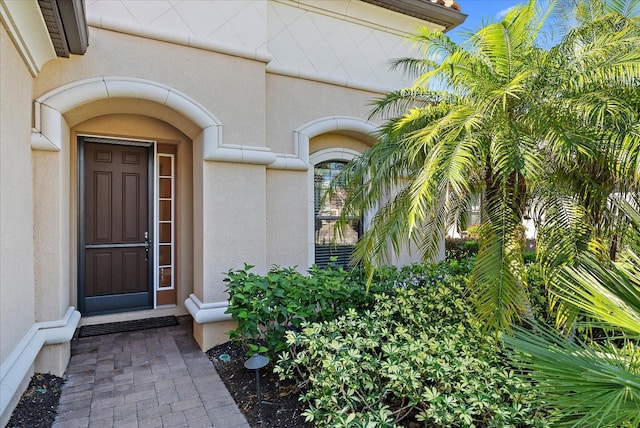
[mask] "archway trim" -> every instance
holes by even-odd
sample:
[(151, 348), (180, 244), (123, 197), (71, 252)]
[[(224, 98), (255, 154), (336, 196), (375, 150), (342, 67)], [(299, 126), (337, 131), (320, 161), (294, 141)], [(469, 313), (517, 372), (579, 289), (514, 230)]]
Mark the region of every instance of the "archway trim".
[(304, 124), (294, 130), (294, 155), (286, 154), (276, 154), (277, 158), (276, 161), (268, 166), (270, 168), (295, 170), (305, 171), (309, 169), (309, 147), (310, 139), (319, 135), (332, 132), (355, 132), (363, 135), (372, 136), (378, 127), (374, 123), (358, 118), (346, 116), (328, 116), (311, 121)]
[(226, 145), (222, 143), (222, 123), (202, 105), (190, 97), (171, 87), (145, 79), (117, 76), (106, 76), (72, 82), (54, 89), (39, 97), (35, 101), (34, 127), (32, 131), (31, 144), (33, 150), (61, 151), (63, 145), (65, 122), (63, 115), (69, 111), (84, 104), (104, 99), (127, 98), (151, 101), (169, 107), (189, 119), (202, 130), (204, 146), (203, 155), (204, 160), (246, 163), (268, 165), (276, 161), (276, 155), (266, 148), (240, 145)]
[[(378, 127), (374, 124), (358, 118), (343, 116), (332, 116), (315, 120), (302, 125), (294, 131), (294, 146), (298, 163), (302, 167), (298, 169), (307, 171), (307, 216), (312, 226), (313, 224), (315, 202), (313, 189), (314, 183), (314, 171), (313, 166), (317, 163), (333, 159), (338, 160), (349, 161), (360, 154), (356, 151), (342, 147), (332, 147), (324, 149), (310, 155), (309, 150), (311, 138), (327, 133), (336, 132), (353, 132), (371, 137)], [(309, 227), (307, 239), (308, 266), (313, 265), (315, 258), (315, 244), (313, 227)], [(369, 217), (365, 216), (365, 223)]]

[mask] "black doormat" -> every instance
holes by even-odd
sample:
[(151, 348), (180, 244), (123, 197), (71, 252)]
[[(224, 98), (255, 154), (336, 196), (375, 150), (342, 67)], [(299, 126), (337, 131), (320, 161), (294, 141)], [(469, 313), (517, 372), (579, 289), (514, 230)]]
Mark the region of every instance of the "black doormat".
[(167, 316), (162, 317), (111, 323), (83, 326), (80, 329), (78, 337), (82, 338), (115, 333), (128, 332), (156, 328), (175, 326), (179, 324), (177, 318), (174, 316)]

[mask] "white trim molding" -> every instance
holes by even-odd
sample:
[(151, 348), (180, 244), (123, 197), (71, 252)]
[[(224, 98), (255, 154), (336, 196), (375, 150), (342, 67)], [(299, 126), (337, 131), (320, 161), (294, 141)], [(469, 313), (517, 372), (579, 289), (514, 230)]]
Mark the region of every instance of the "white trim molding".
[(276, 161), (276, 155), (266, 148), (261, 147), (234, 145), (226, 145), (222, 143), (222, 123), (203, 106), (194, 99), (171, 87), (145, 79), (117, 76), (106, 76), (72, 82), (57, 88), (37, 98), (34, 103), (34, 126), (31, 138), (31, 146), (33, 150), (60, 151), (63, 145), (64, 114), (73, 109), (87, 103), (104, 99), (129, 98), (151, 101), (169, 107), (190, 120), (202, 130), (203, 142), (203, 160), (268, 165)]
[(14, 349), (0, 366), (0, 415), (3, 415), (35, 361), (43, 346), (48, 345), (61, 344), (70, 342), (78, 325), (81, 315), (74, 307), (69, 307), (64, 316), (61, 320), (35, 323)]
[(153, 28), (144, 28), (132, 23), (116, 21), (100, 17), (100, 18), (89, 17), (87, 21), (90, 26), (97, 28), (150, 39), (160, 41), (201, 49), (265, 63), (271, 62), (272, 57), (267, 51), (255, 50), (238, 46), (234, 46), (181, 34), (170, 30)]
[(46, 62), (57, 57), (55, 50), (37, 0), (10, 1), (0, 0), (0, 18), (31, 74), (36, 77)]
[(231, 315), (225, 313), (229, 305), (227, 301), (204, 303), (193, 293), (184, 301), (185, 306), (192, 316), (195, 322), (201, 324), (231, 320)]
[(309, 143), (311, 138), (323, 134), (333, 132), (353, 132), (371, 137), (377, 129), (377, 125), (371, 122), (358, 118), (346, 116), (328, 116), (311, 121), (295, 129), (293, 133), (294, 143), (294, 154), (284, 154), (276, 153), (277, 159), (267, 168), (305, 171), (309, 170)]
[(105, 76), (72, 82), (54, 89), (39, 97), (34, 102), (34, 124), (31, 137), (31, 150), (61, 151), (63, 145), (65, 123), (64, 114), (84, 104), (105, 99), (128, 98), (151, 101), (168, 107), (183, 115), (202, 130), (203, 150), (203, 160), (264, 165), (272, 169), (279, 169), (305, 171), (309, 169), (309, 140), (315, 136), (330, 132), (352, 132), (370, 136), (378, 129), (376, 125), (363, 119), (345, 116), (330, 116), (311, 121), (294, 130), (294, 154), (274, 153), (268, 148), (255, 146), (227, 144), (223, 144), (222, 124), (215, 116), (194, 99), (171, 87), (145, 79), (119, 76)]

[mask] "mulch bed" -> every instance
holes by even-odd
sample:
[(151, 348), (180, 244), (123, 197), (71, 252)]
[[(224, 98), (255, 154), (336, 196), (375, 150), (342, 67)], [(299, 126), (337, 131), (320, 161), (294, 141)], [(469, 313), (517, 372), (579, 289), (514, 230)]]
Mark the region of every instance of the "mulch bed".
[(23, 395), (6, 426), (8, 428), (48, 428), (52, 426), (55, 420), (57, 407), (60, 399), (62, 386), (64, 383), (64, 379), (50, 374), (41, 374), (37, 373), (32, 378), (29, 385)]
[[(245, 351), (237, 344), (231, 342), (227, 342), (208, 350), (206, 354), (215, 366), (222, 380), (252, 428), (310, 428), (315, 425), (306, 421), (302, 413), (305, 409), (305, 405), (297, 399), (300, 392), (293, 381), (280, 381), (273, 371), (273, 361), (260, 370), (261, 380), (262, 411), (260, 416), (257, 396), (255, 371), (246, 369), (243, 364), (248, 358)], [(225, 353), (231, 358), (223, 362), (219, 357)]]

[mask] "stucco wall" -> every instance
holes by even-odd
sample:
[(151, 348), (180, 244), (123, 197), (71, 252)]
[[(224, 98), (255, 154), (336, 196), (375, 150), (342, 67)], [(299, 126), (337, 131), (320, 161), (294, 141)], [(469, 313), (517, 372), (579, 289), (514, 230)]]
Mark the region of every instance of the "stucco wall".
[[(28, 239), (24, 249), (29, 251), (36, 283), (42, 285), (36, 309), (38, 316), (56, 318), (67, 304), (76, 304), (76, 154), (75, 139), (78, 132), (128, 137), (181, 139), (180, 166), (191, 173), (191, 182), (180, 180), (184, 197), (180, 202), (182, 234), (193, 238), (180, 241), (180, 281), (184, 284), (178, 297), (179, 311), (187, 293), (192, 291), (205, 303), (226, 301), (224, 272), (251, 263), (262, 273), (273, 264), (306, 268), (310, 262), (309, 171), (299, 170), (306, 160), (294, 143), (294, 132), (312, 122), (332, 117), (347, 117), (360, 131), (329, 130), (309, 142), (311, 152), (337, 146), (361, 153), (373, 142), (367, 136), (378, 119), (368, 120), (371, 101), (389, 88), (408, 84), (398, 73), (389, 74), (385, 61), (412, 51), (404, 38), (420, 21), (354, 0), (339, 2), (274, 0), (267, 2), (235, 2), (221, 1), (173, 2), (95, 1), (87, 1), (91, 45), (85, 55), (49, 61), (26, 91), (18, 92), (14, 80), (3, 79), (3, 104), (17, 96), (20, 106), (12, 115), (23, 114), (10, 131), (26, 142), (19, 153), (29, 162), (29, 142), (31, 100), (62, 88), (55, 124), (62, 130), (61, 152), (38, 152), (33, 155), (36, 192), (46, 192), (21, 199), (30, 210), (19, 221), (34, 221), (37, 263), (33, 268), (33, 239)], [(210, 161), (211, 141), (203, 135), (203, 128), (221, 130), (221, 139), (216, 144), (239, 147), (267, 147), (267, 151), (248, 150), (249, 156), (278, 159), (278, 166), (247, 162)], [(63, 87), (96, 78), (123, 79), (131, 90), (123, 98), (112, 97), (99, 80), (65, 92)], [(180, 94), (174, 98), (190, 107), (182, 110), (153, 97)], [(9, 183), (29, 181), (28, 168), (10, 177)], [(188, 116), (193, 110), (211, 120), (207, 126)], [(284, 162), (297, 156), (294, 169), (279, 169)], [(3, 47), (3, 63), (20, 64), (16, 58), (5, 58)], [(5, 97), (5, 86), (11, 81), (11, 96)], [(127, 319), (150, 314), (122, 314)], [(19, 161), (18, 150), (11, 148), (11, 156)], [(54, 216), (46, 212), (49, 204), (55, 206)], [(35, 212), (27, 202), (35, 200)], [(45, 303), (57, 297), (54, 306)], [(57, 287), (46, 287), (50, 279)], [(136, 80), (148, 82), (137, 86)], [(101, 322), (114, 321), (98, 317)]]
[[(35, 85), (37, 96), (76, 80), (105, 76), (128, 76), (145, 79), (174, 88), (199, 103), (220, 121), (223, 131), (222, 143), (249, 146), (265, 146), (265, 88), (264, 63), (198, 49), (97, 29), (91, 27), (91, 47), (85, 56), (48, 62)], [(193, 198), (198, 215), (193, 226), (197, 238), (194, 242), (194, 290), (204, 299), (226, 300), (222, 272), (237, 264), (236, 260), (250, 260), (259, 265), (264, 266), (265, 238), (265, 167), (203, 161), (202, 148), (196, 140), (193, 153), (193, 179), (207, 184), (194, 184)], [(160, 105), (147, 102), (128, 102), (124, 99), (110, 99), (100, 102), (83, 105), (66, 113), (65, 117), (71, 125), (94, 115), (120, 111), (160, 117), (177, 114)], [(181, 130), (194, 139), (201, 130), (184, 120), (177, 119), (185, 126)]]
[(0, 191), (0, 332), (2, 346), (0, 346), (0, 360), (4, 361), (22, 337), (32, 327), (34, 320), (34, 313), (33, 224), (33, 207), (31, 151), (30, 144), (32, 78), (4, 28), (0, 26), (0, 94), (0, 176), (2, 185)]
[(69, 59), (57, 59), (46, 64), (35, 85), (35, 95), (39, 96), (72, 81), (103, 76), (127, 76), (146, 79), (174, 88), (192, 98), (215, 116), (224, 126), (223, 142), (229, 144), (264, 146), (265, 107), (264, 102), (264, 63), (212, 52), (90, 27), (91, 46), (83, 57), (73, 56)]
[[(268, 73), (266, 89), (267, 121), (266, 138), (268, 147), (276, 152), (294, 154), (297, 149), (294, 143), (294, 131), (312, 121), (328, 117), (341, 116), (362, 120), (367, 119), (370, 109), (369, 104), (371, 100), (381, 94), (304, 79), (300, 79)], [(309, 256), (309, 228), (312, 224), (309, 213), (308, 176), (312, 171), (288, 171), (267, 169), (267, 265), (296, 266), (304, 272), (313, 261)], [(348, 136), (337, 133), (329, 133), (312, 138), (310, 142), (309, 153), (331, 147), (347, 148), (359, 152), (366, 150), (373, 141), (365, 134)]]
[(310, 224), (307, 212), (307, 192), (306, 171), (286, 171), (269, 169), (267, 173), (267, 241), (266, 245), (267, 251), (267, 267), (278, 265), (284, 267), (290, 267), (297, 266), (301, 272), (306, 272), (308, 265), (308, 228)]
[[(32, 170), (30, 141), (32, 77), (4, 28), (0, 26), (0, 114), (0, 316), (0, 362), (4, 363), (33, 325), (35, 320), (33, 238), (33, 199), (31, 174)], [(11, 401), (15, 403), (28, 380), (27, 376)], [(0, 414), (0, 425), (4, 425), (10, 414)], [(10, 394), (3, 384), (2, 394)], [(12, 397), (2, 397), (3, 401)]]
[[(315, 262), (310, 253), (309, 248), (314, 246), (309, 231), (314, 225), (309, 202), (312, 197), (309, 192), (309, 183), (310, 177), (313, 173), (313, 166), (309, 165), (309, 171), (287, 171), (267, 169), (267, 266), (277, 265), (288, 267), (296, 266), (302, 272), (306, 272), (308, 267)], [(368, 149), (372, 142), (367, 135), (350, 136), (337, 133), (326, 133), (310, 139), (308, 152), (312, 155), (316, 152), (327, 149), (347, 150), (360, 153)]]
[(276, 0), (268, 2), (268, 51), (274, 58), (268, 65), (268, 70), (289, 75), (315, 78), (324, 77), (348, 86), (358, 86), (386, 90), (402, 88), (410, 83), (406, 76), (389, 69), (389, 60), (414, 55), (416, 51), (412, 42), (406, 39), (427, 23), (423, 21), (357, 0), (326, 1), (310, 0)]
[(265, 166), (206, 162), (204, 166), (204, 245), (204, 254), (203, 267), (205, 288), (203, 295), (206, 301), (226, 301), (228, 297), (224, 291), (226, 287), (223, 273), (230, 269), (241, 268), (245, 261), (256, 266), (255, 272), (265, 272), (266, 230), (266, 209)]
[(293, 131), (309, 122), (323, 117), (344, 116), (367, 119), (371, 109), (370, 102), (381, 94), (303, 79), (299, 79), (273, 74), (266, 74), (266, 90), (267, 104), (266, 119), (267, 123), (266, 138), (269, 146), (274, 152), (294, 153), (294, 144)]
[(388, 59), (409, 56), (416, 51), (413, 44), (405, 39), (422, 26), (441, 27), (409, 16), (378, 7), (359, 0), (324, 1), (320, 0), (286, 0), (252, 1), (206, 0), (174, 2), (169, 0), (157, 0), (151, 3), (134, 0), (87, 0), (88, 22), (93, 26), (168, 40), (181, 44), (239, 52), (248, 57), (268, 58), (268, 71), (276, 73), (326, 79), (353, 86), (395, 89), (405, 86), (409, 83), (404, 75), (388, 70)]
[(358, 137), (360, 138), (343, 135), (336, 133), (327, 133), (315, 137), (310, 140), (310, 146), (309, 153), (312, 154), (319, 151), (332, 148), (339, 148), (348, 149), (356, 152), (361, 153), (369, 149), (373, 143), (373, 141), (366, 142), (367, 136), (362, 135)]

